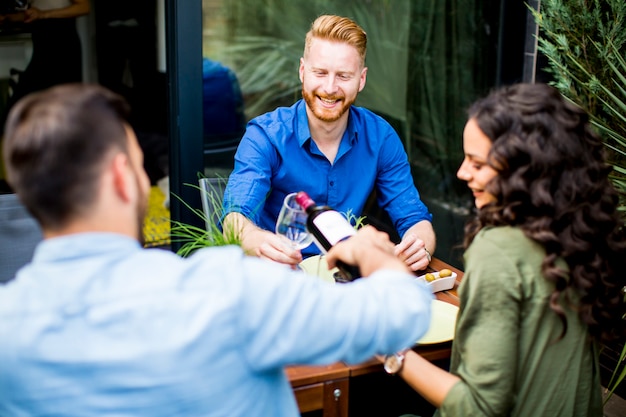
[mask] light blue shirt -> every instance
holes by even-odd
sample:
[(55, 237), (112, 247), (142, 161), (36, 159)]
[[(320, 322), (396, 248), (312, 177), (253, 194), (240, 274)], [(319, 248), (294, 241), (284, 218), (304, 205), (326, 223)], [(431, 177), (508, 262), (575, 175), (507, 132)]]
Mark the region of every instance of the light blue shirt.
[(142, 249), (135, 240), (115, 234), (84, 234), (45, 240), (37, 247), (32, 263), (21, 269), (15, 280), (0, 288), (0, 416), (246, 416), (298, 416), (297, 406), (283, 367), (293, 364), (325, 364), (341, 361), (359, 363), (378, 353), (390, 353), (411, 345), (428, 329), (432, 294), (410, 275), (385, 270), (351, 284), (333, 285), (268, 261), (246, 256), (238, 247), (203, 249), (185, 260), (168, 251)]
[[(311, 138), (304, 100), (300, 100), (289, 108), (283, 107), (260, 116), (250, 121), (236, 153), (234, 169), (230, 176), (224, 197), (225, 213), (240, 212), (260, 227), (273, 232), (284, 197), (293, 192), (306, 191), (317, 204), (329, 206), (341, 212), (360, 216), (371, 192), (376, 189), (379, 206), (387, 212), (400, 237), (412, 226), (422, 220), (432, 221), (432, 216), (421, 200), (413, 181), (407, 156), (398, 135), (386, 121), (369, 110), (354, 106), (350, 108), (348, 125), (341, 142), (335, 160), (331, 163), (322, 153)], [(314, 244), (302, 252), (306, 255), (319, 253)]]

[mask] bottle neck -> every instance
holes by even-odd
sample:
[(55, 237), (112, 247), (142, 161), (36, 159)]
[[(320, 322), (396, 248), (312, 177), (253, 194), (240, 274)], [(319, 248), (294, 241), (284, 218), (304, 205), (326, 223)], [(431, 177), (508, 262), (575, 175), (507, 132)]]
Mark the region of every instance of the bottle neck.
[(307, 193), (302, 191), (298, 192), (295, 198), (296, 202), (306, 211), (307, 211), (311, 208), (315, 207), (315, 201), (311, 199)]

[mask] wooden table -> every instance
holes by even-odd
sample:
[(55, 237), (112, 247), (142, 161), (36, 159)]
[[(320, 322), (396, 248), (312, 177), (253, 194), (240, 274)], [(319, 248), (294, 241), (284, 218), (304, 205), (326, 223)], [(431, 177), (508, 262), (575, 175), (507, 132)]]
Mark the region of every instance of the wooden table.
[(319, 410), (323, 410), (323, 417), (348, 417), (348, 403), (350, 368), (346, 365), (342, 363), (337, 363), (327, 366), (294, 366), (286, 369), (301, 413)]
[[(361, 364), (355, 365), (349, 365), (338, 363), (326, 366), (297, 366), (287, 367), (286, 372), (292, 385), (297, 402), (301, 413), (321, 410), (324, 417), (348, 417), (349, 383), (351, 378), (369, 374), (383, 372), (382, 364), (374, 358)], [(436, 298), (458, 306), (459, 302), (456, 291), (459, 283), (463, 276), (463, 272), (437, 258), (433, 258), (428, 269), (436, 271), (447, 268), (457, 273), (456, 285), (450, 290), (436, 293)], [(417, 346), (413, 349), (427, 359), (431, 361), (446, 359), (450, 357), (451, 349), (451, 343), (426, 346)]]

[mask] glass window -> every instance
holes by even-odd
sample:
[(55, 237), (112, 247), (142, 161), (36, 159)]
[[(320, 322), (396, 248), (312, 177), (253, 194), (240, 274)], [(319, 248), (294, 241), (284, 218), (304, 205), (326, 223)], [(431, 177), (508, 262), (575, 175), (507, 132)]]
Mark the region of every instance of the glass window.
[[(356, 103), (378, 113), (389, 121), (403, 140), (411, 163), (416, 185), (434, 215), (434, 224), (438, 237), (437, 256), (459, 266), (461, 253), (455, 248), (462, 240), (462, 224), (473, 203), (465, 186), (456, 179), (456, 171), (462, 159), (462, 131), (465, 121), (465, 109), (475, 99), (495, 84), (497, 52), (499, 11), (490, 1), (472, 0), (422, 1), (398, 0), (345, 0), (341, 1), (321, 0), (203, 0), (203, 53), (205, 59), (233, 71), (242, 95), (243, 114), (246, 120), (281, 106), (288, 106), (301, 97), (298, 67), (303, 48), (305, 35), (313, 19), (324, 13), (344, 15), (352, 18), (368, 32), (367, 65), (369, 69), (366, 88), (360, 93)], [(209, 162), (209, 171), (219, 164), (232, 164), (232, 155), (224, 155), (225, 159), (214, 159)]]

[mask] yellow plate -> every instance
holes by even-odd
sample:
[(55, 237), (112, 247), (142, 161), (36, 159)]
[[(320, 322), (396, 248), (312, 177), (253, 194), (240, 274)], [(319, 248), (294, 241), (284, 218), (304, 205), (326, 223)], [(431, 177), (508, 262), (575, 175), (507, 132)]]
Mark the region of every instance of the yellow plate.
[(456, 319), (458, 311), (458, 307), (446, 302), (438, 300), (433, 300), (432, 304), (431, 319), (429, 329), (425, 335), (416, 343), (420, 345), (442, 343), (454, 339)]
[(319, 277), (323, 280), (331, 283), (335, 283), (334, 279), (333, 274), (338, 271), (336, 267), (331, 270), (328, 270), (328, 267), (324, 257), (319, 255), (315, 255), (308, 258), (302, 261), (299, 265), (301, 269), (310, 275), (314, 275)]

